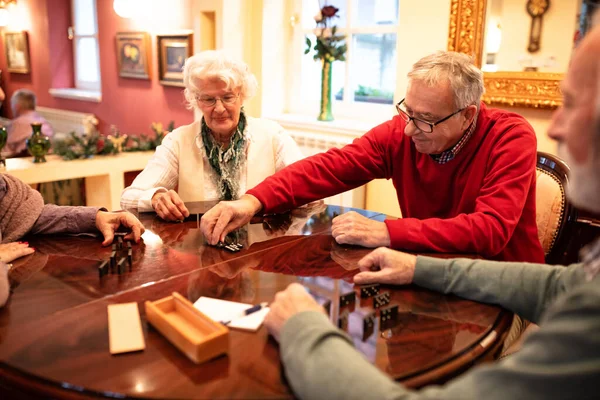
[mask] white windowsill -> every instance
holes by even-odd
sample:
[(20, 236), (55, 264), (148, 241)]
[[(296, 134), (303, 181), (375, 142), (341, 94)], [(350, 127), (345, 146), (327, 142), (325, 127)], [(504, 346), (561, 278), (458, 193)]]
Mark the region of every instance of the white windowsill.
[(49, 93), (54, 97), (76, 100), (86, 101), (99, 103), (102, 99), (102, 95), (100, 91), (86, 90), (71, 88), (49, 88)]
[(319, 121), (314, 117), (300, 114), (280, 114), (278, 115), (266, 115), (263, 117), (277, 122), (283, 127), (287, 129), (299, 129), (319, 132), (324, 133), (343, 135), (354, 137), (361, 136), (384, 121), (364, 121), (345, 119), (338, 119), (329, 122)]

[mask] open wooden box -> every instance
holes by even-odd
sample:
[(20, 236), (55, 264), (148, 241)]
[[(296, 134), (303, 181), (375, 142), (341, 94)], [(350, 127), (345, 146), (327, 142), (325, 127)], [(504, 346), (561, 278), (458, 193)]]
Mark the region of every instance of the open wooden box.
[(201, 363), (217, 356), (228, 352), (229, 346), (229, 329), (222, 324), (214, 321), (195, 308), (192, 303), (175, 291), (171, 296), (152, 302), (146, 300), (145, 305), (147, 320), (174, 345), (184, 353), (195, 363)]

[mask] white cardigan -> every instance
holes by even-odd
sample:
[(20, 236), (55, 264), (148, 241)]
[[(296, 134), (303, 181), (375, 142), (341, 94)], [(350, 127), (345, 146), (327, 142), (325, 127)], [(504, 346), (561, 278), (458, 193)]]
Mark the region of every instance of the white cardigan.
[[(152, 211), (151, 198), (158, 191), (165, 191), (176, 188), (179, 195), (184, 202), (211, 200), (218, 200), (218, 192), (214, 177), (215, 173), (207, 160), (200, 132), (201, 128), (200, 120), (188, 125), (179, 127), (165, 137), (146, 167), (136, 178), (131, 185), (122, 192), (121, 201), (121, 208), (136, 208), (140, 211)], [(248, 139), (246, 163), (242, 165), (240, 176), (240, 192), (244, 193), (255, 186), (269, 176), (288, 165), (302, 158), (302, 153), (294, 141), (279, 124), (265, 119), (246, 117), (247, 125), (245, 133)]]

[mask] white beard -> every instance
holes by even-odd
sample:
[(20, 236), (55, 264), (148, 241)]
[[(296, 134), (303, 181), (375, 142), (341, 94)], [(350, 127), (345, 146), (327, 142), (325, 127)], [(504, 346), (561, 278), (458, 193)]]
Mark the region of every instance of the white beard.
[(595, 154), (599, 152), (594, 148), (590, 149), (587, 162), (584, 164), (577, 164), (572, 158), (564, 144), (560, 144), (558, 149), (559, 157), (563, 159), (570, 168), (569, 183), (566, 189), (567, 197), (576, 207), (596, 213), (600, 213), (600, 158)]

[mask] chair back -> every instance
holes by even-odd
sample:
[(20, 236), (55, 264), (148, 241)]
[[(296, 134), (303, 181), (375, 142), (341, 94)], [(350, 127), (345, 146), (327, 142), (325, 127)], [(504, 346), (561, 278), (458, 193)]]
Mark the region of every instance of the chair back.
[(556, 156), (548, 153), (538, 152), (536, 168), (537, 172), (536, 193), (536, 219), (538, 230), (538, 235), (546, 256), (546, 262), (550, 264), (561, 264), (566, 258), (566, 253), (572, 232), (577, 219), (577, 211), (569, 202), (566, 196), (565, 189), (568, 182), (569, 168), (566, 163)]

